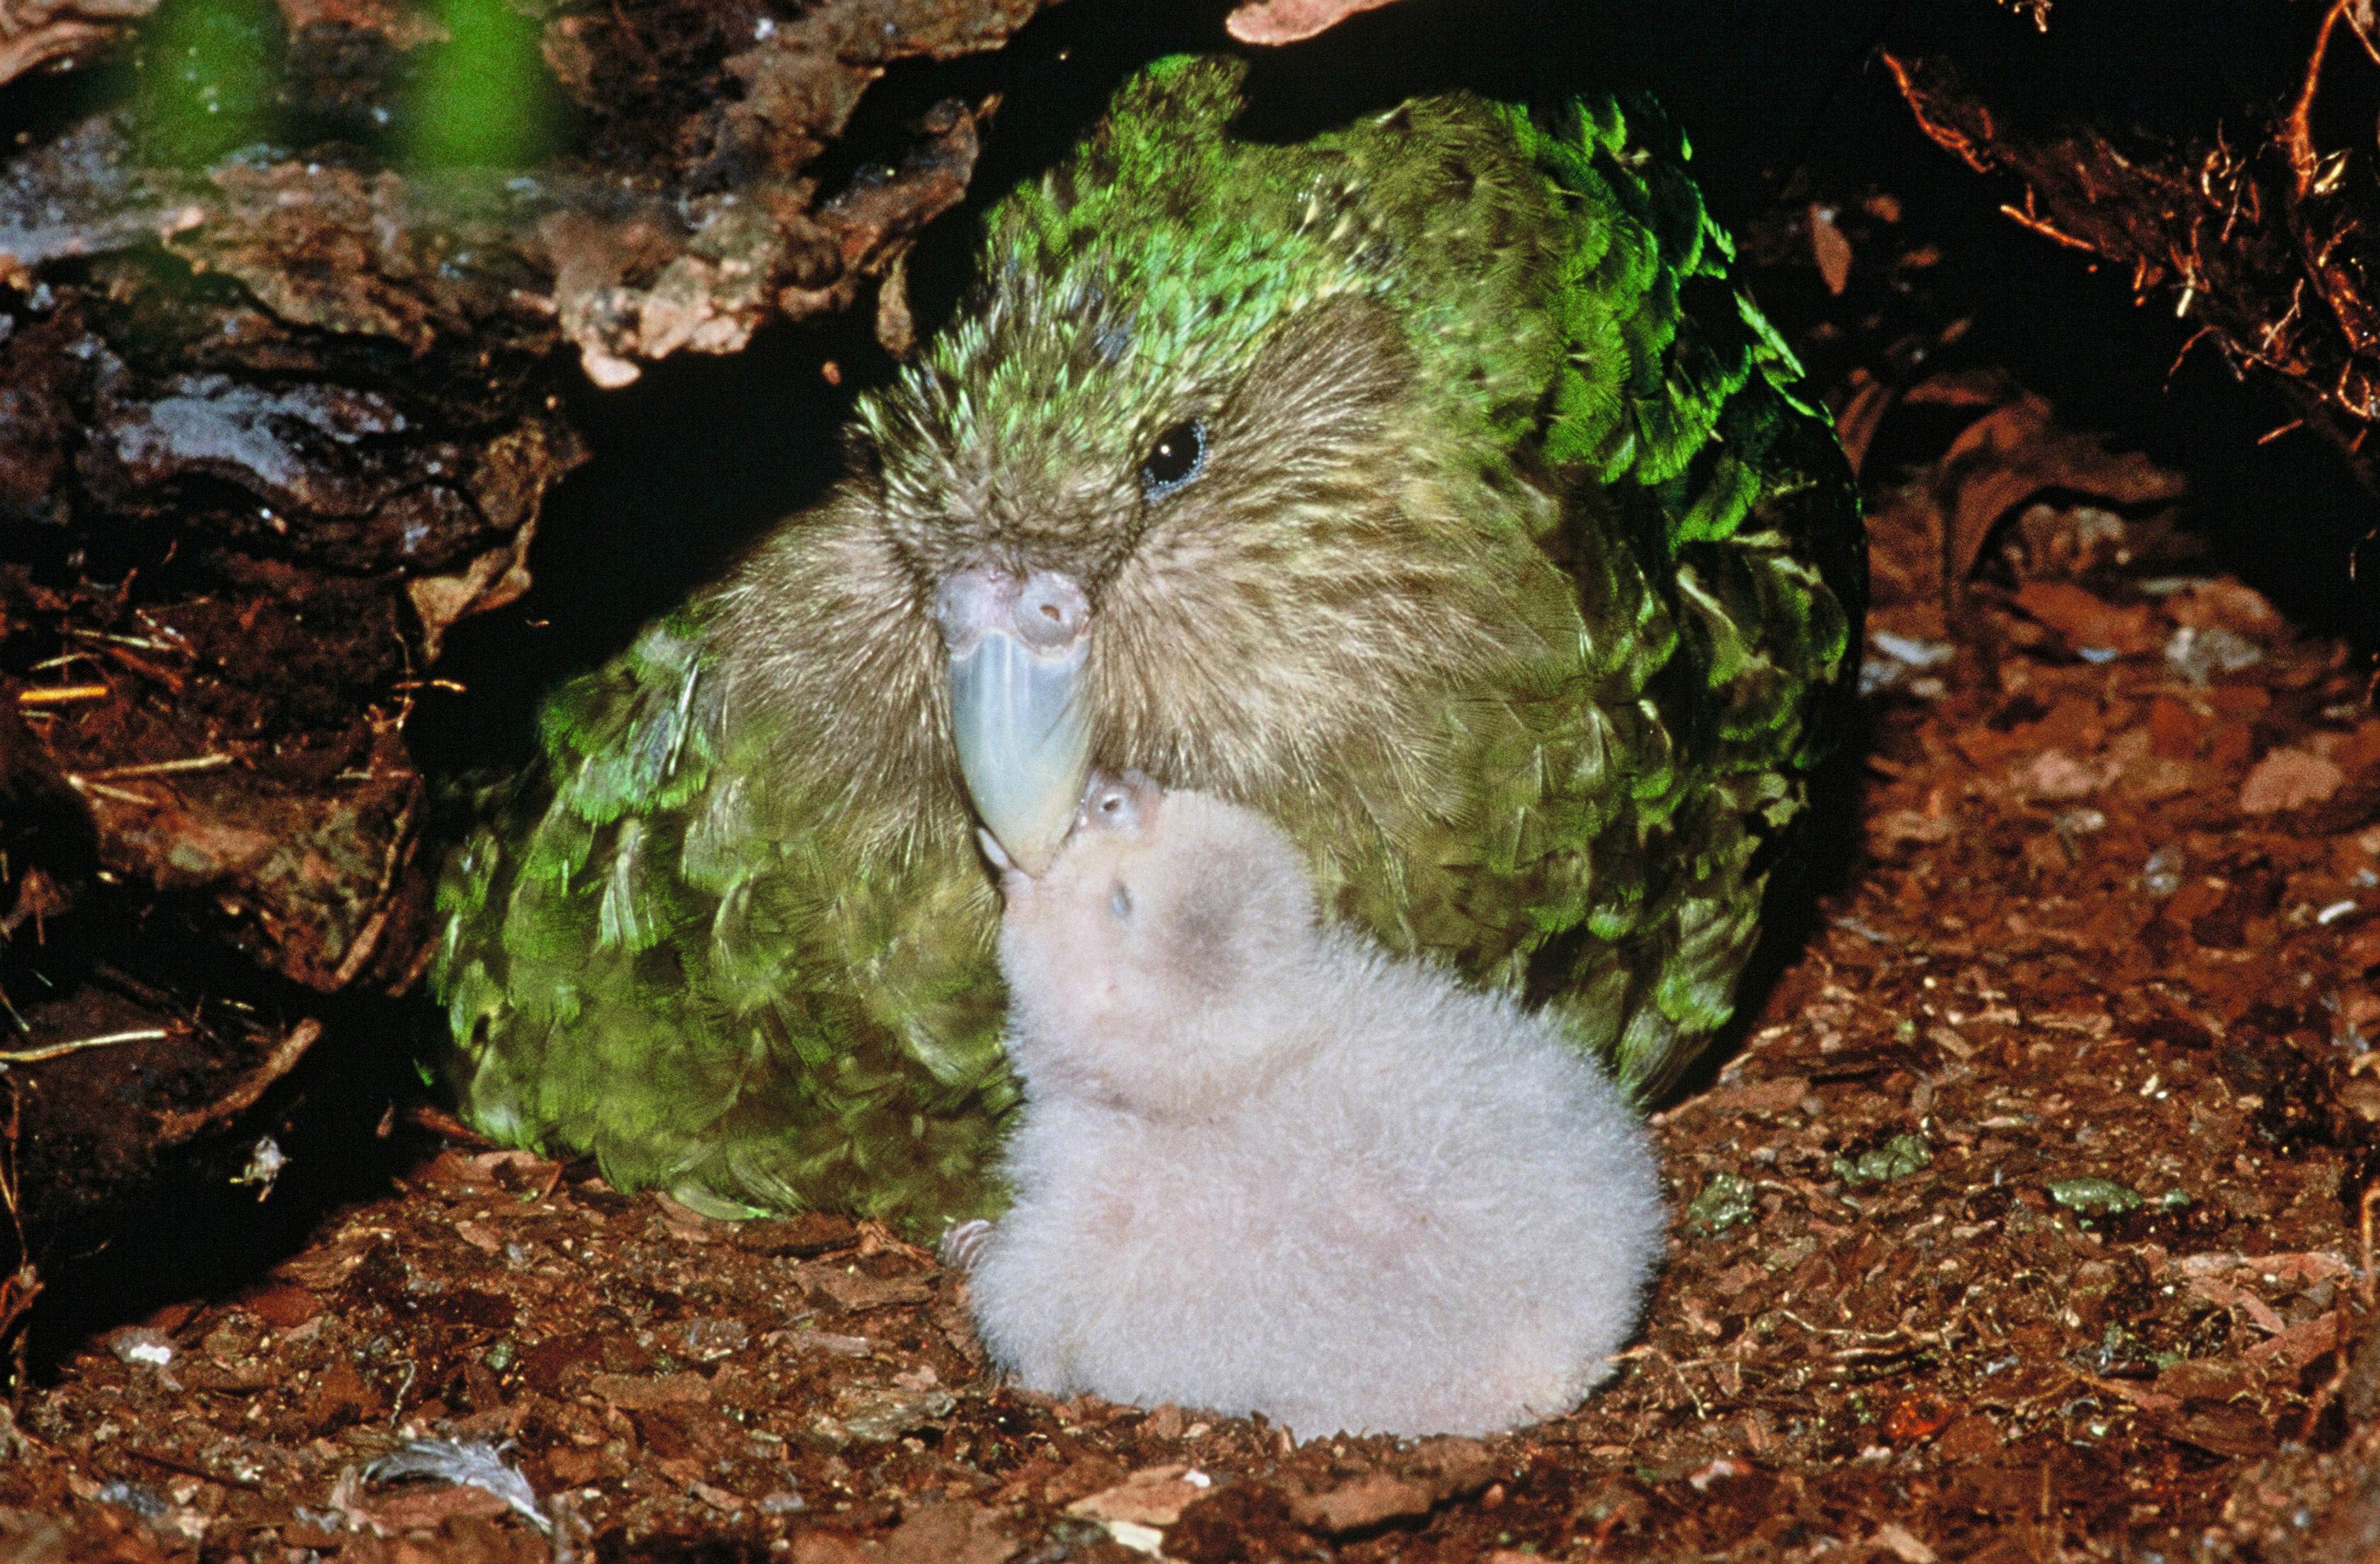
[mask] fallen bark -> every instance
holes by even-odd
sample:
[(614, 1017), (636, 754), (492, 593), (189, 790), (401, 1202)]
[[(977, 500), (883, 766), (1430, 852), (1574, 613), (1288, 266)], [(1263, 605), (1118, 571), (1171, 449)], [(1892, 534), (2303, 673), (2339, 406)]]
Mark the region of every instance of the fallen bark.
[(153, 12), (158, 0), (7, 0), (0, 5), (0, 86), (33, 71), (64, 69), (90, 62), (128, 37), (129, 25)]

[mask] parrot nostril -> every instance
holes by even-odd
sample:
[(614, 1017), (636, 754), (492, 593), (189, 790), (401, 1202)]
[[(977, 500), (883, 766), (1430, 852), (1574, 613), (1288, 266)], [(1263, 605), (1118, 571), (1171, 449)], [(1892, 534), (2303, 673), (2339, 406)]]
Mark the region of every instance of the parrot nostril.
[(1081, 588), (1069, 576), (1051, 571), (1037, 571), (1023, 583), (1014, 610), (1014, 633), (1026, 643), (1045, 650), (1062, 649), (1078, 639), (1087, 626), (1089, 615), (1087, 600)]
[(1006, 616), (1007, 606), (1016, 588), (1014, 578), (999, 572), (978, 567), (957, 572), (944, 580), (934, 595), (931, 612), (953, 655), (965, 655)]
[(1053, 571), (1038, 571), (1024, 579), (995, 566), (975, 566), (952, 574), (936, 590), (930, 610), (953, 655), (965, 655), (987, 634), (1005, 634), (1044, 655), (1063, 653), (1081, 638), (1089, 622), (1089, 606), (1084, 591), (1071, 577)]

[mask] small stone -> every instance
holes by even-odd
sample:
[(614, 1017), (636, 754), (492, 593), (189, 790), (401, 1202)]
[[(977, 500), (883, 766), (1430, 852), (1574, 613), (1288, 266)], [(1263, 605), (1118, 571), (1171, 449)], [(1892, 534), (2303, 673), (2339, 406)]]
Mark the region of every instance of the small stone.
[(955, 1398), (946, 1390), (936, 1388), (920, 1393), (874, 1397), (864, 1400), (839, 1417), (844, 1429), (850, 1439), (865, 1443), (888, 1443), (913, 1430), (930, 1426), (948, 1417), (956, 1406)]
[(2149, 894), (2161, 898), (2174, 894), (2181, 886), (2187, 867), (2186, 855), (2178, 847), (2168, 845), (2155, 850), (2143, 865), (2141, 879), (2142, 888)]
[(117, 1358), (127, 1364), (160, 1368), (170, 1365), (177, 1351), (164, 1332), (143, 1328), (127, 1328), (114, 1332), (108, 1339), (108, 1345)]

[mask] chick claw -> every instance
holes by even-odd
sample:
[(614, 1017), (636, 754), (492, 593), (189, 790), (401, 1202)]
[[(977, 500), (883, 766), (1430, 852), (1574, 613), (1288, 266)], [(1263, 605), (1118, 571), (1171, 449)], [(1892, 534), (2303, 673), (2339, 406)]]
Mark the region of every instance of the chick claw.
[(965, 1274), (972, 1271), (978, 1263), (993, 1231), (992, 1223), (987, 1219), (978, 1218), (956, 1224), (946, 1230), (938, 1245), (938, 1258), (943, 1267)]

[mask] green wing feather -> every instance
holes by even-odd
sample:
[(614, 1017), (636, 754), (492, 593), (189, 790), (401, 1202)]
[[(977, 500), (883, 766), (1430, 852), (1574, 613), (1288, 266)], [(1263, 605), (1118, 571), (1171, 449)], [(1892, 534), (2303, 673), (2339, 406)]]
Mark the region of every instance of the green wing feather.
[(485, 821), (454, 855), (440, 891), (447, 929), (432, 975), (460, 1047), (458, 1088), (473, 1122), (496, 1138), (565, 1155), (591, 1152), (620, 1186), (662, 1185), (698, 1208), (724, 1216), (823, 1206), (912, 1218), (973, 1208), (986, 1198), (981, 1171), (1014, 1095), (996, 1043), (1002, 1000), (985, 976), (993, 896), (973, 863), (876, 864), (862, 877), (815, 826), (824, 808), (758, 783), (771, 734), (723, 728), (705, 626), (708, 600), (651, 628), (615, 662), (559, 689), (543, 709), (544, 765), (487, 800)]
[[(1470, 757), (1472, 801), (1389, 874), (1348, 861), (1336, 883), (1340, 914), (1375, 926), (1400, 948), (1432, 951), (1475, 979), (1513, 988), (1548, 1005), (1640, 1095), (1657, 1095), (1733, 1012), (1737, 981), (1757, 936), (1775, 845), (1806, 806), (1806, 773), (1827, 749), (1844, 707), (1864, 581), (1864, 542), (1852, 476), (1789, 348), (1727, 275), (1734, 249), (1686, 173), (1687, 145), (1651, 103), (1599, 98), (1546, 113), (1460, 98), (1425, 100), (1323, 139), (1354, 164), (1379, 224), (1413, 254), (1417, 342), (1441, 384), (1477, 387), (1485, 442), (1553, 499), (1533, 511), (1490, 471), (1473, 504), (1479, 526), (1526, 525), (1571, 588), (1560, 603), (1532, 603), (1546, 649), (1465, 708), (1456, 750)], [(1307, 847), (1327, 863), (1339, 844), (1308, 837)]]

